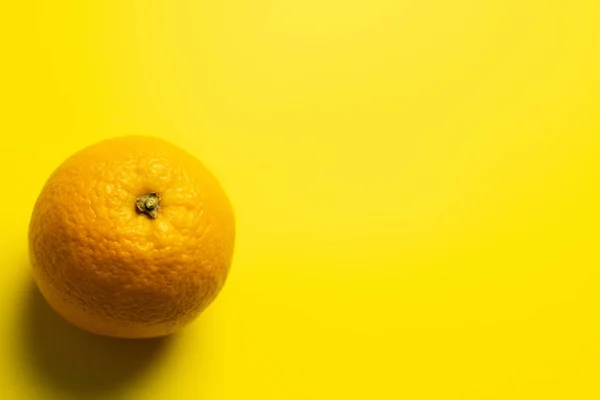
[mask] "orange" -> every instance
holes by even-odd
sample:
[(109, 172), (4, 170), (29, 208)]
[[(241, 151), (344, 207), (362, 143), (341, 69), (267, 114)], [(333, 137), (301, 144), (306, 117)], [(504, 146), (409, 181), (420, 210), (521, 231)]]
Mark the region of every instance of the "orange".
[(32, 216), (29, 233), (30, 256), (34, 279), (47, 302), (61, 315), (76, 326), (97, 334), (125, 338), (142, 338), (164, 336), (175, 332), (196, 318), (215, 298), (225, 283), (231, 263), (234, 243), (234, 217), (231, 204), (220, 184), (200, 161), (181, 149), (160, 139), (145, 137), (126, 137), (105, 141), (87, 148), (67, 159), (50, 177), (37, 200)]

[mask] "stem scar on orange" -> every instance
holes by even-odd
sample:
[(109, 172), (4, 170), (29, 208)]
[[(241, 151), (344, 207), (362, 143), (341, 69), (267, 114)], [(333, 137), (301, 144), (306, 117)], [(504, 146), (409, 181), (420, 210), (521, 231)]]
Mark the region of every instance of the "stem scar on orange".
[(100, 335), (128, 338), (142, 338), (164, 336), (175, 332), (196, 318), (215, 298), (224, 284), (228, 274), (234, 247), (235, 223), (232, 207), (221, 185), (200, 161), (181, 149), (161, 139), (135, 136), (108, 140), (87, 148), (67, 159), (49, 178), (36, 203), (29, 228), (29, 247), (34, 279), (45, 299), (59, 314), (76, 326)]

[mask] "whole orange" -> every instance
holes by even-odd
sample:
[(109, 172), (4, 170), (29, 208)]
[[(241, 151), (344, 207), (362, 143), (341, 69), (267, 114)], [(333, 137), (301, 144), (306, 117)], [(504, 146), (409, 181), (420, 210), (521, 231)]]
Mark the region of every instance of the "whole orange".
[(221, 185), (200, 161), (181, 149), (163, 140), (146, 137), (126, 137), (105, 141), (87, 148), (67, 159), (50, 177), (37, 200), (30, 223), (29, 240), (34, 279), (46, 300), (58, 313), (76, 326), (97, 334), (127, 338), (143, 338), (167, 335), (175, 332), (194, 319), (215, 299), (227, 277), (232, 257), (235, 233), (232, 207)]

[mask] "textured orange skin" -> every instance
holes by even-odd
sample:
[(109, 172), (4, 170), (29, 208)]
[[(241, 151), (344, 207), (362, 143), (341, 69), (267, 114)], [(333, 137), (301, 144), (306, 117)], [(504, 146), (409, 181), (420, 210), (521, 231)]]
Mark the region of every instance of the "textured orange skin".
[[(42, 191), (34, 208), (29, 231), (30, 258), (33, 266), (34, 279), (46, 300), (63, 317), (80, 328), (101, 335), (128, 338), (142, 338), (164, 336), (175, 332), (194, 319), (214, 300), (226, 280), (232, 257), (235, 232), (233, 211), (229, 200), (218, 182), (200, 161), (184, 151), (162, 140), (145, 137), (127, 137), (106, 141), (87, 148), (66, 160), (51, 176)], [(163, 197), (158, 217), (154, 220), (136, 211), (136, 197), (155, 191)]]

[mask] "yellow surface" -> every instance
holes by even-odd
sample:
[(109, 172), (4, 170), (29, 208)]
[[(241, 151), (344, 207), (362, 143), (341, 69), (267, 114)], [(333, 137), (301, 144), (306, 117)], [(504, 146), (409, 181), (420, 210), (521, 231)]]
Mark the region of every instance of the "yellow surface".
[[(0, 386), (5, 399), (600, 399), (600, 23), (600, 5), (597, 1), (469, 0), (331, 0), (79, 1), (9, 2), (0, 14), (2, 90), (0, 126), (1, 216)], [(169, 139), (200, 157), (221, 180), (236, 207), (239, 237), (231, 276), (221, 296), (193, 326), (170, 340), (130, 343), (89, 336), (65, 324), (50, 311), (31, 287), (26, 249), (29, 214), (45, 178), (69, 154), (104, 137), (141, 132)]]

